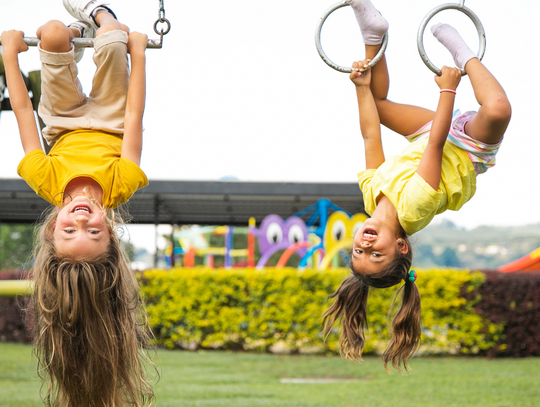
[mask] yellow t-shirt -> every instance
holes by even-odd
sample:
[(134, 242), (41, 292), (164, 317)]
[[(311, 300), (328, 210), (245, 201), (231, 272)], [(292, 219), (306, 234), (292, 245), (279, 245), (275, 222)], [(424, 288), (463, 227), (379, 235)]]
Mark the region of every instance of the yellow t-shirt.
[(434, 216), (448, 210), (458, 210), (471, 199), (476, 190), (476, 175), (474, 167), (466, 152), (453, 144), (446, 142), (443, 151), (441, 178), (438, 190), (434, 190), (416, 171), (423, 153), (427, 145), (428, 137), (411, 143), (398, 155), (389, 158), (377, 169), (368, 169), (358, 174), (359, 185), (364, 197), (365, 210), (370, 216), (374, 212), (379, 196), (383, 193), (397, 210), (399, 221), (404, 230), (408, 235), (412, 235), (425, 227), (430, 223)]
[(35, 150), (26, 155), (19, 164), (17, 172), (38, 195), (54, 205), (58, 206), (62, 205), (62, 194), (70, 180), (79, 177), (89, 177), (96, 181), (103, 189), (103, 205), (110, 208), (115, 208), (128, 200), (136, 190), (148, 185), (147, 177), (137, 164), (121, 156), (122, 138), (112, 134), (88, 130), (76, 130), (62, 136), (53, 147), (47, 156), (42, 150)]

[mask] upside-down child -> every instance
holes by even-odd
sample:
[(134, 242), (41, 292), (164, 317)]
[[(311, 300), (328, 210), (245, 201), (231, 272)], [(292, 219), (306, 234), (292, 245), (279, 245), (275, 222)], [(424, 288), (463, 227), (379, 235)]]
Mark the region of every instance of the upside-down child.
[[(385, 56), (372, 68), (366, 71), (368, 61), (376, 55), (389, 24), (368, 0), (351, 0), (365, 42), (366, 60), (354, 63), (350, 78), (355, 85), (359, 109), (361, 131), (365, 148), (366, 170), (358, 174), (359, 184), (363, 194), (366, 212), (372, 216), (355, 235), (349, 263), (352, 273), (331, 297), (335, 301), (325, 313), (325, 332), (329, 332), (337, 319), (343, 324), (340, 342), (342, 353), (348, 358), (359, 359), (363, 348), (369, 287), (384, 288), (404, 283), (398, 292), (402, 291), (402, 304), (392, 323), (392, 338), (382, 358), (386, 369), (390, 361), (395, 368), (408, 367), (408, 361), (418, 348), (420, 339), (420, 294), (415, 283), (416, 273), (410, 270), (412, 259), (412, 248), (408, 237), (427, 226), (436, 214), (449, 210), (458, 210), (473, 197), (476, 189), (476, 177), (495, 165), (495, 156), (500, 146), (511, 116), (511, 108), (503, 88), (469, 48), (454, 28), (445, 24), (436, 24), (431, 29), (432, 33), (451, 53), (457, 66), (466, 70), (480, 107), (478, 112), (453, 113), (456, 90), (461, 78), (461, 69), (445, 67), (435, 81), (440, 89), (440, 97), (436, 111), (388, 101), (389, 78)], [(385, 159), (381, 139), (380, 124), (406, 137), (410, 143), (401, 154)]]
[[(118, 21), (112, 10), (102, 3), (88, 0), (64, 0), (64, 6), (78, 21), (68, 26), (58, 21), (50, 21), (37, 30), (41, 62), (42, 94), (38, 112), (46, 125), (42, 134), (52, 148), (48, 156), (43, 153), (31, 103), (18, 66), (18, 53), (28, 50), (21, 31), (2, 32), (3, 55), (11, 104), (16, 117), (25, 156), (18, 168), (18, 173), (42, 197), (53, 205), (38, 233), (32, 274), (35, 281), (34, 304), (36, 354), (38, 358), (38, 371), (48, 376), (49, 387), (45, 399), (46, 405), (93, 406), (147, 405), (154, 396), (151, 387), (145, 378), (141, 350), (149, 338), (137, 282), (127, 261), (117, 231), (119, 219), (113, 209), (126, 202), (137, 189), (147, 185), (147, 178), (139, 166), (142, 144), (142, 121), (145, 103), (145, 63), (146, 35), (129, 31), (128, 27)], [(74, 37), (94, 37), (94, 60), (96, 69), (89, 97), (84, 94), (77, 76), (77, 62), (82, 56), (83, 48), (74, 49), (70, 41)], [(131, 74), (128, 63), (128, 52), (131, 60)]]

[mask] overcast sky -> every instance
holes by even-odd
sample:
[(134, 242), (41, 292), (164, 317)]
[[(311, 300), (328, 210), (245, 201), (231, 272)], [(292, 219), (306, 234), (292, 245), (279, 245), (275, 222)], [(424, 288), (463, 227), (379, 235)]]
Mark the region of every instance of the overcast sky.
[[(346, 75), (333, 70), (321, 61), (314, 44), (315, 26), (325, 10), (334, 4), (334, 0), (198, 1), (165, 0), (166, 15), (172, 23), (171, 33), (166, 36), (163, 50), (147, 50), (147, 102), (142, 167), (149, 179), (217, 180), (225, 176), (234, 176), (244, 181), (356, 182), (356, 174), (365, 168), (354, 88)], [(536, 48), (540, 35), (536, 20), (540, 13), (540, 2), (528, 0), (504, 1), (470, 1), (465, 4), (479, 16), (486, 32), (487, 46), (484, 62), (505, 88), (513, 107), (513, 116), (497, 159), (497, 166), (479, 177), (476, 196), (458, 212), (446, 212), (442, 217), (469, 228), (481, 225), (521, 225), (540, 221), (539, 159), (540, 140), (537, 122), (539, 108), (540, 82), (535, 76), (540, 58)], [(429, 0), (386, 0), (374, 3), (390, 23), (387, 57), (391, 76), (390, 99), (435, 109), (439, 94), (432, 73), (425, 66), (417, 53), (416, 36), (420, 22), (429, 11), (443, 2)], [(17, 28), (34, 37), (37, 26), (50, 19), (72, 21), (59, 0), (1, 0), (0, 30)], [(338, 64), (345, 65), (363, 57), (363, 46), (352, 10), (347, 6), (331, 15), (323, 31), (323, 45), (328, 55)], [(0, 118), (0, 178), (17, 178), (16, 168), (23, 155), (13, 114), (4, 112)], [(122, 22), (155, 38), (152, 27), (158, 13), (158, 0), (111, 0), (111, 5)], [(475, 52), (478, 46), (476, 31), (469, 19), (457, 11), (444, 11), (431, 21), (449, 21), (456, 25)], [(478, 109), (469, 81), (464, 77), (458, 89), (456, 107), (464, 111)], [(426, 29), (427, 53), (436, 65), (452, 64), (450, 56)], [(383, 141), (386, 155), (398, 153), (407, 143), (399, 136), (384, 129)], [(83, 86), (88, 93), (94, 68), (89, 49), (79, 66)], [(39, 70), (39, 58), (35, 47), (20, 57), (22, 71)]]

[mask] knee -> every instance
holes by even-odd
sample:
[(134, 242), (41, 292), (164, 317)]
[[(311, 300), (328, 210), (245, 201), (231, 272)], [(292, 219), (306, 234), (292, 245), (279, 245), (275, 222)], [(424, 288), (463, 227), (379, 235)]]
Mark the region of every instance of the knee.
[(61, 22), (56, 20), (52, 20), (37, 29), (37, 35), (41, 40), (41, 48), (47, 51), (56, 52), (68, 52), (71, 48), (70, 41), (72, 37), (72, 33), (70, 29)]
[(114, 21), (103, 24), (96, 32), (96, 37), (110, 31), (120, 30), (125, 32), (129, 34), (130, 31), (128, 26), (118, 22), (119, 21), (114, 20)]

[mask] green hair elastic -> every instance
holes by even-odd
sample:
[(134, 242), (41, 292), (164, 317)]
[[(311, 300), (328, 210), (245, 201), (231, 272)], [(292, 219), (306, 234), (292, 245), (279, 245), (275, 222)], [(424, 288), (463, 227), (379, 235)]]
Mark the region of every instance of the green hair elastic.
[(411, 282), (415, 282), (417, 278), (417, 274), (415, 270), (410, 270), (409, 274), (408, 272), (408, 276), (407, 280)]

